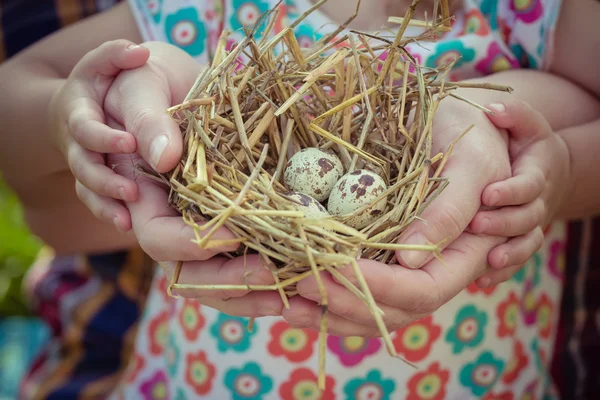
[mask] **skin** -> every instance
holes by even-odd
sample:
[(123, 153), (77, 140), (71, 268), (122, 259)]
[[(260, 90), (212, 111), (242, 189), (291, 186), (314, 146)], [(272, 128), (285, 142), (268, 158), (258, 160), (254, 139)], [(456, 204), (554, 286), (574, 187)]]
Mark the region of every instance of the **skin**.
[[(20, 95), (2, 103), (0, 119), (13, 122), (24, 121), (23, 136), (2, 134), (2, 169), (23, 200), (30, 226), (60, 253), (108, 250), (132, 246), (137, 243), (161, 264), (167, 275), (173, 274), (174, 260), (185, 260), (181, 282), (207, 281), (204, 272), (210, 271), (213, 279), (226, 276), (230, 283), (243, 283), (244, 264), (240, 259), (228, 261), (200, 250), (188, 242), (193, 237), (179, 218), (166, 210), (166, 193), (156, 184), (138, 179), (139, 191), (137, 200), (125, 202), (132, 219), (132, 234), (116, 235), (111, 224), (101, 224), (95, 216), (79, 203), (73, 188), (75, 183), (59, 151), (47, 152), (54, 143), (41, 134), (44, 124), (33, 121), (31, 110), (23, 111), (23, 104), (40, 104), (32, 110), (45, 111), (50, 100), (65, 83), (70, 72), (87, 51), (108, 40), (123, 38), (138, 42), (127, 7), (117, 6), (112, 11), (95, 17), (92, 27), (100, 32), (103, 26), (113, 26), (117, 29), (96, 36), (91, 35), (86, 22), (63, 32), (93, 38), (85, 45), (63, 41), (61, 32), (27, 51), (0, 68), (1, 88)], [(465, 230), (481, 205), (481, 195), (489, 184), (507, 179), (511, 176), (506, 133), (497, 129), (484, 114), (451, 98), (439, 111), (435, 124), (438, 149), (443, 149), (470, 124), (475, 122), (478, 127), (463, 139), (455, 149), (455, 161), (449, 163), (445, 174), (455, 183), (427, 211), (428, 227), (414, 225), (409, 235), (418, 231), (429, 240), (449, 237), (453, 239), (443, 252), (446, 263), (457, 266), (450, 271), (436, 260), (417, 270), (363, 260), (360, 265), (378, 303), (384, 309), (389, 328), (393, 329), (436, 309), (477, 278), (486, 273), (487, 256), (491, 249), (507, 240), (502, 237), (476, 235)], [(170, 135), (171, 155), (160, 160), (166, 170), (177, 162), (178, 132), (169, 127), (158, 111), (178, 102), (197, 74), (199, 67), (183, 54), (164, 44), (145, 43), (151, 54), (148, 67), (120, 74), (106, 96), (107, 119), (113, 129), (131, 133), (140, 141), (139, 154), (148, 161), (151, 140), (166, 132)], [(592, 121), (600, 111), (594, 99), (571, 84), (541, 73), (514, 71), (487, 77), (485, 81), (511, 85), (517, 89), (511, 98), (523, 99), (541, 113), (554, 131)], [(189, 291), (179, 294), (186, 297), (200, 297), (203, 303), (233, 314), (251, 316), (282, 314), (291, 324), (318, 328), (319, 306), (315, 304), (315, 281), (307, 278), (299, 286), (300, 296), (293, 298), (291, 310), (283, 310), (276, 293), (239, 293), (239, 300), (229, 299), (233, 293), (201, 293)], [(371, 318), (347, 294), (339, 293), (340, 285), (331, 280), (326, 280), (328, 292), (332, 293), (330, 326), (339, 334), (373, 335), (377, 332)], [(508, 101), (507, 95), (494, 92), (463, 90), (462, 94), (482, 104)], [(134, 156), (113, 153), (106, 161), (119, 165), (117, 172), (126, 178), (132, 169), (124, 167)], [(39, 156), (28, 162), (10, 153), (23, 148)], [(30, 91), (13, 85), (23, 79), (38, 80)], [(419, 255), (402, 253), (398, 257), (405, 264), (412, 264)], [(248, 267), (260, 272), (259, 260), (248, 260)], [(89, 207), (93, 197), (79, 194)], [(172, 60), (171, 68), (164, 69), (164, 59)], [(138, 99), (141, 103), (127, 105), (127, 99)], [(39, 194), (55, 192), (56, 198)], [(154, 90), (163, 96), (147, 96)], [(474, 170), (480, 171), (476, 178), (469, 175)], [(147, 78), (148, 73), (155, 76), (151, 83)], [(80, 235), (83, 230), (95, 235)], [(175, 75), (172, 65), (179, 65)]]

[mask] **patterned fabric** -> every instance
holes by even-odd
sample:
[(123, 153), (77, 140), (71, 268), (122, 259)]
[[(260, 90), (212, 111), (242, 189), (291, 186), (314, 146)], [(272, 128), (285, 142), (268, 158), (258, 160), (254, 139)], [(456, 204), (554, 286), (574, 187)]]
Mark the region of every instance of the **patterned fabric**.
[(566, 266), (560, 273), (564, 275), (564, 290), (560, 314), (560, 322), (552, 368), (552, 373), (562, 398), (575, 400), (586, 399), (596, 399), (600, 390), (600, 293), (598, 289), (600, 285), (600, 217), (570, 223), (566, 252)]
[[(546, 231), (546, 244), (510, 282), (485, 290), (470, 286), (435, 313), (393, 333), (394, 344), (401, 355), (420, 366), (417, 371), (389, 357), (380, 339), (327, 336), (327, 389), (320, 398), (347, 399), (540, 398), (553, 395), (549, 364), (553, 351), (561, 290), (565, 224), (556, 224)], [(166, 277), (157, 269), (135, 347), (135, 353), (126, 376), (113, 398), (182, 399), (198, 397), (216, 399), (319, 399), (317, 389), (318, 335), (314, 331), (292, 328), (278, 317), (260, 318), (248, 332), (248, 319), (229, 316), (188, 299), (173, 299), (166, 295)], [(437, 44), (424, 43), (424, 47), (408, 46), (408, 50), (426, 66), (435, 66), (460, 55), (452, 80), (489, 74), (508, 68), (528, 67), (542, 69), (547, 64), (549, 43), (558, 5), (554, 2), (533, 0), (528, 2), (467, 1), (451, 32)], [(166, 41), (182, 48), (201, 62), (207, 63), (221, 31), (226, 28), (234, 32), (230, 46), (240, 39), (242, 25), (257, 23), (259, 16), (277, 3), (265, 0), (234, 0), (201, 2), (129, 0), (145, 39)], [(304, 47), (334, 27), (324, 14), (316, 13), (297, 27), (296, 33)], [(309, 1), (289, 0), (281, 4), (280, 20), (275, 24), (275, 34), (308, 8)]]
[(30, 298), (35, 299), (33, 306), (36, 312), (51, 329), (52, 337), (21, 384), (21, 397), (29, 399), (75, 399), (85, 395), (103, 399), (111, 392), (121, 378), (130, 358), (137, 331), (137, 325), (143, 310), (153, 272), (153, 263), (140, 249), (129, 251), (83, 257), (57, 257), (48, 263), (39, 262), (26, 278)]

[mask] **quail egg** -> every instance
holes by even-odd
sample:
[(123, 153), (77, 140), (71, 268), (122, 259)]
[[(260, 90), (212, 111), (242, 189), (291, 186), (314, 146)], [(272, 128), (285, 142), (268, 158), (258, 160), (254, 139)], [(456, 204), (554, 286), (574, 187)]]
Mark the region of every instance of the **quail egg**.
[[(328, 203), (328, 210), (331, 215), (338, 216), (345, 216), (372, 202), (382, 194), (387, 188), (385, 181), (378, 175), (370, 171), (364, 169), (360, 169), (349, 173), (343, 176), (336, 184), (330, 195)], [(384, 212), (387, 205), (387, 199), (384, 198), (362, 211), (344, 220), (347, 225), (357, 229), (362, 229)]]
[(286, 197), (295, 202), (296, 209), (305, 213), (305, 218), (310, 219), (316, 219), (320, 218), (329, 217), (330, 215), (324, 206), (319, 202), (315, 199), (305, 194), (297, 192), (293, 192), (286, 195)]
[(284, 182), (291, 191), (303, 193), (315, 199), (320, 202), (327, 199), (336, 183), (343, 174), (343, 167), (341, 162), (336, 155), (321, 150), (317, 148), (305, 148), (292, 156), (288, 162), (284, 174)]

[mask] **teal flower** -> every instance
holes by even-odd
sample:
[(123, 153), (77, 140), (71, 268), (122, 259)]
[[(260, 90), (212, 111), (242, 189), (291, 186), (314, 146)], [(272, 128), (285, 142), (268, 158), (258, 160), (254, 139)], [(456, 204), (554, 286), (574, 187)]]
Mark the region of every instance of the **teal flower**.
[(245, 365), (242, 369), (231, 369), (226, 372), (224, 380), (225, 385), (232, 393), (232, 399), (235, 400), (261, 399), (272, 390), (273, 382), (271, 378), (263, 374), (258, 364), (251, 362)]
[(165, 30), (168, 41), (182, 49), (192, 56), (197, 56), (203, 53), (205, 49), (205, 44), (207, 37), (207, 31), (203, 22), (201, 21), (195, 8), (189, 7), (181, 9), (175, 13), (167, 16), (165, 22)]
[(251, 332), (246, 329), (247, 325), (247, 319), (239, 317), (230, 316), (220, 312), (217, 320), (211, 327), (211, 335), (216, 338), (218, 342), (218, 350), (221, 352), (227, 352), (228, 350), (232, 350), (236, 352), (243, 352), (249, 349), (251, 343), (251, 337), (255, 335), (258, 329), (256, 324)]
[(522, 46), (518, 44), (511, 45), (511, 50), (518, 61), (521, 67), (531, 69), (537, 69), (537, 63), (536, 59), (526, 52)]
[(438, 44), (434, 54), (427, 59), (426, 66), (430, 68), (435, 68), (449, 63), (458, 58), (458, 60), (454, 66), (454, 68), (458, 68), (464, 64), (473, 61), (475, 57), (475, 50), (470, 48), (465, 47), (462, 41), (457, 39), (458, 40), (452, 40)]
[(310, 25), (304, 24), (300, 24), (295, 30), (295, 34), (297, 38), (299, 44), (301, 48), (308, 48), (312, 46), (315, 42), (321, 39), (323, 35), (315, 31)]
[(467, 364), (461, 370), (459, 379), (462, 385), (470, 389), (474, 396), (481, 396), (490, 389), (501, 375), (505, 363), (502, 360), (494, 358), (493, 354), (488, 351), (484, 351), (475, 362)]
[(457, 313), (454, 326), (447, 332), (446, 341), (452, 344), (454, 354), (459, 353), (466, 347), (474, 347), (481, 343), (484, 337), (484, 330), (487, 323), (487, 314), (483, 311), (478, 311), (474, 305), (468, 305), (464, 307)]
[(512, 279), (517, 282), (522, 283), (525, 281), (526, 277), (531, 277), (532, 283), (535, 288), (540, 282), (541, 278), (542, 258), (539, 253), (534, 253), (533, 257), (528, 260), (524, 267), (515, 274)]
[(167, 368), (169, 374), (172, 378), (177, 375), (177, 371), (180, 359), (180, 350), (177, 344), (173, 334), (172, 333), (169, 337), (165, 355)]
[(496, 30), (498, 26), (497, 22), (497, 18), (498, 0), (483, 0), (480, 5), (480, 9), (483, 15), (487, 17), (487, 19), (490, 23), (491, 29)]
[(187, 398), (185, 394), (181, 388), (178, 388), (177, 391), (176, 395), (174, 399), (175, 400), (186, 400)]
[(158, 23), (160, 20), (163, 2), (163, 0), (144, 0), (146, 4), (146, 6), (153, 19), (155, 23)]
[(365, 378), (356, 378), (350, 381), (344, 386), (344, 392), (347, 400), (354, 399), (365, 399), (376, 398), (380, 400), (389, 400), (395, 389), (395, 382), (391, 379), (383, 379), (381, 372), (378, 370), (370, 370)]
[[(258, 0), (249, 1), (247, 0), (233, 0), (233, 8), (234, 12), (231, 17), (230, 23), (233, 30), (242, 30), (244, 26), (250, 27), (256, 24), (260, 21), (261, 15), (269, 10), (269, 5), (266, 1)], [(260, 35), (266, 27), (267, 18), (263, 18), (262, 22), (256, 32), (257, 35)]]

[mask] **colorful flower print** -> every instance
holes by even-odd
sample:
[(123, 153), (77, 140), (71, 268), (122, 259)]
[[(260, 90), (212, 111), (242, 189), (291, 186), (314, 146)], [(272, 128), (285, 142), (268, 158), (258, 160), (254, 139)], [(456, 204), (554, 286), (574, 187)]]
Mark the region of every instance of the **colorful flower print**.
[(205, 49), (205, 44), (207, 37), (207, 32), (204, 24), (199, 17), (197, 11), (194, 7), (187, 7), (179, 10), (175, 13), (167, 16), (165, 22), (165, 32), (169, 42), (184, 50), (192, 56), (197, 56), (203, 53)]
[(473, 61), (475, 57), (475, 50), (470, 48), (465, 47), (461, 40), (456, 39), (445, 42), (441, 42), (437, 45), (435, 53), (428, 58), (425, 65), (430, 68), (435, 68), (449, 64), (455, 59), (458, 59), (453, 68), (458, 68), (464, 64)]
[(502, 360), (494, 358), (493, 354), (488, 351), (484, 351), (475, 362), (467, 364), (461, 370), (459, 379), (462, 385), (470, 389), (474, 396), (481, 396), (489, 390), (495, 383), (500, 376), (504, 367), (504, 363)]
[(431, 315), (420, 320), (416, 321), (405, 327), (397, 331), (393, 340), (394, 345), (398, 353), (403, 355), (408, 361), (415, 362), (421, 361), (430, 353), (432, 345), (440, 337), (441, 331), (441, 327), (433, 323), (433, 318)]
[(341, 363), (345, 366), (354, 366), (358, 364), (367, 357), (376, 354), (381, 347), (381, 342), (379, 338), (367, 339), (360, 337), (346, 337), (328, 336), (327, 341), (327, 345), (330, 351), (337, 355)]
[(164, 311), (157, 315), (150, 321), (148, 329), (148, 333), (150, 336), (149, 341), (151, 354), (155, 355), (159, 355), (163, 353), (166, 344), (169, 336), (169, 328), (168, 321), (169, 315), (168, 311)]
[(509, 69), (518, 68), (519, 64), (513, 59), (504, 54), (499, 46), (496, 42), (492, 42), (487, 51), (486, 57), (476, 64), (475, 68), (482, 73), (486, 75), (500, 72)]
[(146, 0), (146, 6), (155, 23), (157, 23), (160, 21), (163, 2), (163, 0)]
[(487, 21), (479, 9), (474, 8), (468, 12), (465, 16), (465, 21), (464, 28), (462, 34), (474, 34), (482, 36), (486, 36), (490, 33), (490, 29)]
[(514, 395), (510, 392), (506, 391), (501, 393), (497, 394), (493, 392), (489, 392), (484, 396), (482, 400), (514, 400)]
[(168, 345), (165, 352), (166, 364), (168, 372), (171, 377), (176, 376), (180, 358), (180, 350), (176, 342), (174, 335), (171, 334), (169, 337)]
[(540, 283), (541, 278), (542, 258), (539, 253), (535, 253), (532, 258), (531, 257), (524, 267), (515, 274), (512, 279), (519, 283), (523, 283), (526, 278), (532, 280), (533, 285), (536, 286)]
[(537, 317), (536, 317), (539, 330), (540, 337), (545, 338), (545, 339), (549, 338), (551, 333), (552, 327), (553, 309), (553, 305), (549, 297), (545, 293), (540, 296), (536, 309), (537, 307)]
[(300, 24), (295, 30), (295, 35), (299, 44), (301, 48), (309, 48), (317, 41), (321, 39), (323, 35), (319, 33), (314, 31), (314, 30), (310, 25), (304, 24)]
[(500, 337), (510, 336), (514, 335), (516, 328), (517, 328), (520, 314), (520, 303), (514, 291), (510, 291), (508, 298), (499, 304), (496, 310), (496, 315), (498, 319), (497, 334)]
[(479, 8), (482, 14), (486, 17), (490, 24), (491, 30), (496, 30), (498, 18), (497, 17), (498, 4), (498, 0), (482, 0)]
[(191, 299), (185, 299), (179, 313), (179, 322), (183, 330), (185, 337), (190, 341), (196, 341), (198, 338), (201, 330), (205, 325), (205, 319), (200, 311), (201, 305), (197, 300)]
[(526, 23), (531, 23), (536, 21), (542, 16), (543, 12), (543, 6), (541, 0), (512, 0), (510, 5), (510, 9), (515, 12), (517, 21), (518, 19)]
[(231, 391), (233, 400), (245, 400), (252, 399), (257, 400), (261, 399), (272, 390), (273, 382), (271, 378), (263, 374), (258, 364), (250, 362), (241, 369), (229, 369), (225, 375), (224, 382), (227, 388)]
[(178, 388), (174, 399), (177, 400), (186, 400), (187, 398), (184, 392), (181, 388)]
[(395, 383), (393, 379), (384, 379), (379, 370), (370, 370), (365, 378), (356, 378), (348, 382), (344, 388), (344, 392), (347, 400), (391, 400), (391, 396), (395, 389)]
[(564, 277), (564, 271), (566, 263), (565, 260), (565, 246), (564, 242), (560, 241), (554, 241), (550, 247), (550, 255), (548, 263), (548, 267), (552, 275), (561, 281)]
[(161, 400), (169, 398), (169, 391), (167, 379), (166, 374), (162, 371), (158, 371), (148, 380), (142, 383), (139, 389), (142, 395), (144, 400)]
[(525, 368), (529, 362), (527, 354), (525, 353), (523, 344), (518, 341), (514, 341), (513, 354), (510, 360), (507, 364), (502, 380), (506, 384), (510, 384), (514, 382)]
[(533, 69), (537, 69), (537, 62), (534, 57), (527, 53), (522, 46), (518, 44), (511, 45), (511, 50), (516, 58), (519, 62), (519, 65), (523, 68)]
[(144, 367), (146, 363), (145, 362), (144, 358), (140, 355), (136, 353), (132, 358), (128, 365), (127, 370), (125, 373), (125, 377), (127, 383), (133, 383), (137, 377), (139, 373)]
[(275, 356), (283, 356), (292, 362), (300, 362), (305, 361), (310, 358), (313, 353), (314, 344), (318, 338), (318, 333), (312, 330), (291, 328), (286, 321), (280, 321), (271, 326), (270, 332), (271, 338), (268, 344), (268, 351)]
[(439, 363), (435, 362), (427, 370), (417, 373), (408, 381), (407, 386), (409, 392), (405, 400), (442, 400), (445, 398), (446, 390), (446, 385), (449, 379), (449, 371), (447, 370), (441, 369)]
[(243, 352), (248, 350), (251, 343), (251, 339), (256, 333), (258, 327), (255, 325), (253, 330), (250, 333), (247, 329), (247, 320), (241, 317), (229, 316), (223, 313), (219, 313), (219, 317), (211, 327), (211, 335), (216, 338), (218, 342), (218, 349), (221, 353), (230, 350), (237, 352)]
[(158, 284), (158, 290), (161, 295), (166, 303), (171, 302), (172, 300), (167, 291), (169, 283), (166, 277), (164, 275), (159, 279)]
[(292, 372), (290, 378), (280, 386), (279, 395), (282, 400), (331, 400), (335, 399), (334, 386), (336, 381), (330, 376), (326, 376), (325, 389), (321, 394), (318, 387), (318, 379), (317, 375), (307, 368), (301, 368)]
[(484, 330), (487, 323), (487, 314), (483, 311), (478, 311), (474, 305), (468, 305), (464, 307), (457, 313), (454, 326), (447, 331), (446, 340), (453, 346), (453, 353), (459, 353), (466, 347), (474, 347), (481, 343), (484, 337)]
[(188, 353), (186, 357), (186, 364), (185, 381), (194, 391), (198, 395), (208, 394), (210, 392), (216, 372), (215, 366), (207, 360), (205, 352), (199, 351), (196, 353)]
[(527, 385), (524, 391), (521, 396), (520, 400), (535, 400), (539, 397), (536, 396), (536, 392), (539, 381), (536, 379)]
[(521, 311), (525, 325), (529, 326), (536, 323), (537, 311), (537, 302), (535, 297), (533, 280), (527, 280), (523, 287), (523, 294), (521, 300)]
[(472, 282), (466, 289), (469, 294), (483, 293), (486, 297), (489, 296), (496, 290), (497, 286), (492, 286), (485, 288), (481, 288), (477, 286), (475, 282)]
[[(252, 27), (260, 21), (261, 15), (269, 10), (269, 5), (267, 2), (260, 0), (246, 1), (248, 0), (233, 0), (233, 8), (234, 12), (230, 19), (230, 23), (233, 30), (241, 30), (245, 27)], [(256, 31), (256, 35), (261, 35), (266, 26), (266, 18), (263, 18), (261, 25)]]

